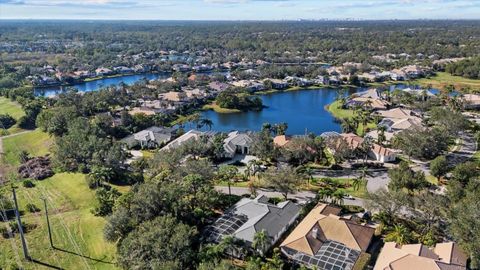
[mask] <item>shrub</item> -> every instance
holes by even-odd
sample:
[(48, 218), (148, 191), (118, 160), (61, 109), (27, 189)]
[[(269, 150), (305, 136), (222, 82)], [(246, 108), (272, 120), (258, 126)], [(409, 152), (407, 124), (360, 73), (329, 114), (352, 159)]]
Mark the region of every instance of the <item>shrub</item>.
[(13, 126), (16, 122), (16, 120), (11, 116), (7, 114), (0, 114), (0, 128), (4, 129), (8, 129)]
[(31, 203), (29, 203), (26, 205), (26, 209), (31, 213), (35, 213), (40, 211), (40, 209), (35, 205)]
[(25, 188), (31, 188), (35, 187), (35, 184), (29, 179), (27, 179), (22, 182), (24, 183), (22, 183)]

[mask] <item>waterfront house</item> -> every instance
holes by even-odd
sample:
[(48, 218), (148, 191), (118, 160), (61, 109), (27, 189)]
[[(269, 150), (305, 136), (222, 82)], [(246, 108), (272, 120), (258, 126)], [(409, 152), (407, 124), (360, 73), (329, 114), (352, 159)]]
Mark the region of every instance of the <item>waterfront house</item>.
[(374, 270), (410, 270), (414, 269), (431, 270), (465, 270), (467, 263), (467, 257), (457, 244), (452, 242), (446, 243), (437, 243), (434, 248), (429, 248), (421, 244), (409, 244), (401, 246), (393, 242), (387, 242), (382, 249), (374, 266)]
[[(253, 199), (243, 198), (228, 210), (210, 226), (208, 226), (204, 234), (205, 238), (209, 242), (219, 243), (223, 237), (230, 236), (242, 241), (245, 247), (250, 248), (255, 238), (255, 234), (264, 231), (267, 236), (267, 245), (265, 250), (259, 250), (259, 252), (264, 253), (276, 243), (295, 221), (300, 213), (301, 207), (290, 201), (284, 201), (277, 204), (270, 203), (267, 197), (261, 195)], [(231, 250), (232, 255), (239, 257), (243, 257), (244, 253)]]
[(101, 67), (102, 68), (97, 68), (95, 71), (96, 76), (107, 76), (113, 74), (113, 71), (107, 68)]
[(359, 106), (359, 107), (363, 107), (368, 108), (375, 111), (376, 110), (386, 110), (390, 104), (386, 101), (378, 99), (370, 98), (358, 97), (354, 97), (356, 98), (352, 98), (349, 100), (347, 102), (344, 106), (348, 108), (352, 109)]
[(125, 66), (116, 66), (118, 67), (114, 67), (113, 69), (116, 73), (121, 74), (126, 74), (133, 73), (134, 71), (133, 69)]
[(251, 134), (246, 133), (242, 133), (238, 131), (233, 131), (228, 134), (228, 136), (224, 141), (224, 148), (226, 157), (231, 158), (232, 158), (237, 154), (245, 155), (250, 154), (250, 149), (253, 142), (253, 140), (250, 135)]
[(372, 99), (381, 99), (381, 96), (377, 88), (372, 88), (365, 91), (354, 94), (355, 97), (365, 98)]
[(163, 145), (171, 140), (175, 136), (176, 130), (172, 128), (160, 127), (154, 126), (133, 134), (123, 139), (122, 142), (126, 144), (128, 148), (139, 147), (143, 149), (148, 148), (155, 148)]
[(393, 109), (382, 111), (377, 111), (376, 113), (383, 118), (400, 119), (405, 119), (410, 118), (415, 119), (419, 118), (413, 111), (408, 109), (402, 108), (393, 108)]
[(217, 133), (213, 131), (205, 132), (204, 132), (196, 130), (189, 130), (189, 131), (175, 139), (169, 143), (164, 147), (160, 150), (168, 150), (175, 149), (179, 147), (185, 143), (192, 140), (198, 140), (202, 138), (202, 136), (212, 137)]
[(291, 136), (283, 135), (279, 135), (275, 137), (274, 136), (273, 142), (275, 146), (279, 147), (283, 147), (287, 145), (292, 139), (292, 137)]
[(274, 79), (267, 79), (263, 81), (269, 80), (271, 83), (273, 89), (282, 90), (288, 88), (289, 86), (288, 82), (284, 80)]
[(325, 204), (318, 204), (295, 228), (287, 237), (280, 246), (282, 253), (293, 262), (299, 265), (303, 265), (311, 268), (315, 267), (319, 269), (336, 269), (349, 270), (353, 269), (358, 259), (362, 253), (366, 253), (374, 235), (374, 228), (359, 224), (351, 220), (344, 219), (338, 216), (342, 209)]

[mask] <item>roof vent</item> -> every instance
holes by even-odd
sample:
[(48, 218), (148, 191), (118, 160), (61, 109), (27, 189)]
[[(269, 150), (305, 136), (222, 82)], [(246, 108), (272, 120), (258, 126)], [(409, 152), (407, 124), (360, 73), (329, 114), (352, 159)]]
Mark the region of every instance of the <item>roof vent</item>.
[(316, 239), (320, 239), (319, 231), (317, 227), (313, 228), (311, 232), (311, 236)]

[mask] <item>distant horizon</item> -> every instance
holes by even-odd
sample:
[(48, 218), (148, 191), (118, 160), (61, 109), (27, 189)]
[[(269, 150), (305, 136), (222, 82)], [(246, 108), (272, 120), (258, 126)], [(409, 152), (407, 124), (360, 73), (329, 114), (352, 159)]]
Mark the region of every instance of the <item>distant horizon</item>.
[(330, 21), (342, 21), (413, 20), (480, 20), (480, 0), (345, 0), (341, 1), (333, 0), (181, 0), (79, 0), (0, 0), (0, 20), (75, 20), (152, 21), (295, 21), (299, 20)]

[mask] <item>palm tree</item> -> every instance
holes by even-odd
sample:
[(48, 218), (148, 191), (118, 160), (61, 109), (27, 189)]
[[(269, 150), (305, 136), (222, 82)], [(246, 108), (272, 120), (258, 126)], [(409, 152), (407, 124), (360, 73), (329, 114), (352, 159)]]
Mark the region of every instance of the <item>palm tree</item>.
[(310, 184), (313, 179), (314, 179), (313, 174), (314, 176), (314, 171), (311, 167), (302, 165), (304, 166), (300, 166), (296, 168), (297, 172), (298, 173), (302, 175), (306, 178), (307, 182), (307, 190), (310, 186)]
[(222, 238), (219, 245), (220, 245), (224, 248), (225, 252), (229, 255), (232, 262), (233, 262), (234, 256), (237, 250), (236, 242), (237, 242), (236, 240), (233, 236), (229, 235), (222, 237)]
[(343, 204), (343, 200), (346, 194), (345, 193), (343, 190), (337, 190), (332, 194), (331, 198), (331, 202), (334, 204), (341, 205)]
[(201, 127), (199, 128), (206, 126), (211, 130), (213, 125), (213, 121), (207, 118), (203, 118), (199, 120), (199, 124)]
[(261, 231), (255, 233), (254, 238), (252, 243), (252, 247), (262, 256), (264, 255), (268, 248), (269, 242), (269, 237), (266, 231), (265, 230), (261, 230)]
[(332, 187), (324, 187), (320, 189), (319, 188), (318, 195), (319, 200), (324, 201), (326, 201), (332, 198), (332, 196), (335, 191)]
[(394, 227), (392, 231), (385, 236), (385, 241), (392, 241), (398, 243), (396, 244), (402, 245), (410, 243), (412, 238), (411, 232), (404, 226), (402, 225), (394, 225)]
[(386, 131), (386, 127), (383, 125), (378, 125), (377, 127), (378, 131), (377, 142), (378, 144), (383, 145), (386, 140), (385, 131)]

